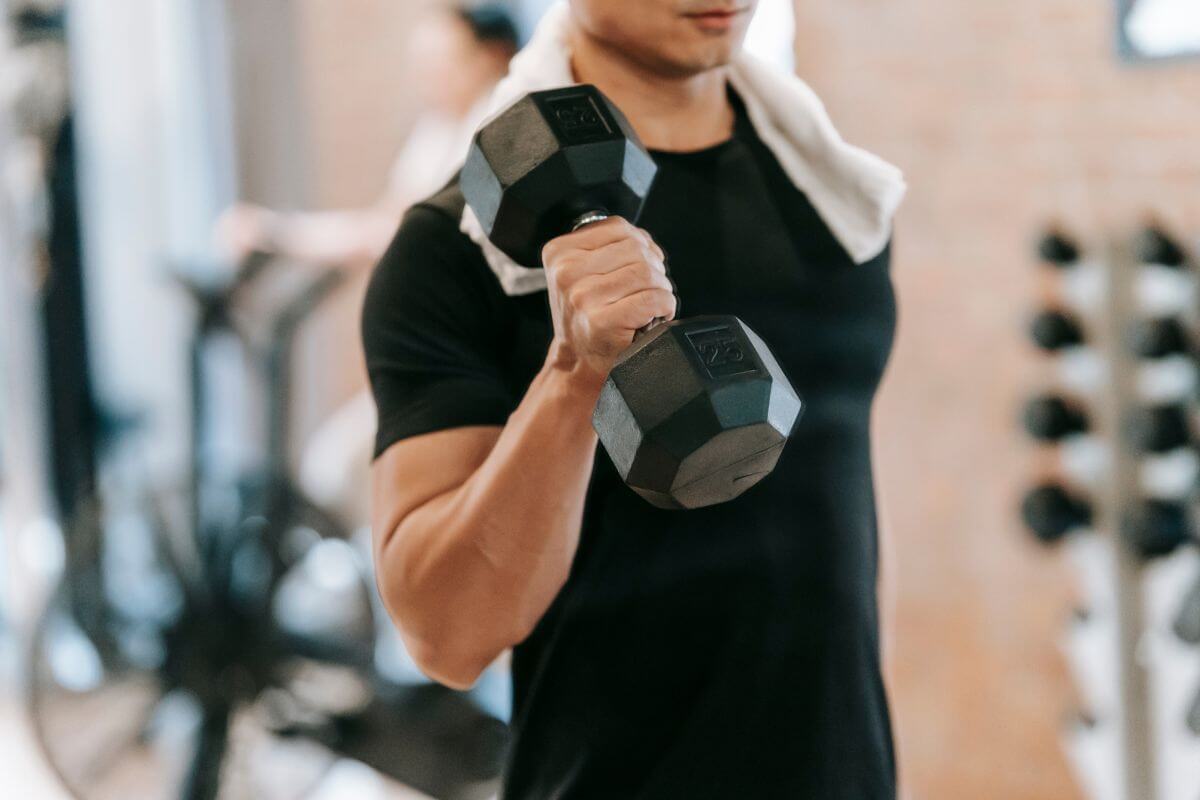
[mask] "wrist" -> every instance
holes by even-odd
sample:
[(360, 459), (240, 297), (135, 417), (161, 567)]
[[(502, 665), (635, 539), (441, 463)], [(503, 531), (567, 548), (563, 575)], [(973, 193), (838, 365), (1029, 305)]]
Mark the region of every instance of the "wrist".
[(543, 370), (549, 380), (561, 390), (563, 394), (588, 405), (589, 409), (595, 405), (607, 376), (599, 373), (582, 359), (578, 358), (570, 347), (556, 337), (551, 344)]

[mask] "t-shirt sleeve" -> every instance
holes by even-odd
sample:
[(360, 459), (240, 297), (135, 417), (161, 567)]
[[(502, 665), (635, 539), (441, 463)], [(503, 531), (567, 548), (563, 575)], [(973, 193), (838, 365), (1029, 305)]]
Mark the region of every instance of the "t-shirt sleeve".
[(367, 369), (378, 412), (378, 425), (374, 449), (375, 458), (403, 438), (455, 427), (504, 424), (515, 406), (501, 374), (496, 315), (484, 280), (493, 279), (477, 249), (458, 229), (451, 217), (436, 209), (418, 206), (409, 211), (391, 245), (374, 270), (366, 294), (362, 316), (362, 337)]

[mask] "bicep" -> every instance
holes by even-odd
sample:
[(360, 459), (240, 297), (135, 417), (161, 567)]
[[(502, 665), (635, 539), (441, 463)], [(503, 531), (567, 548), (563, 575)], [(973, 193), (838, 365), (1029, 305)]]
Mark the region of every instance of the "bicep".
[(462, 487), (487, 459), (503, 429), (498, 426), (472, 426), (448, 429), (404, 439), (393, 444), (376, 459), (371, 469), (372, 491), (372, 527), (375, 551), (377, 558), (403, 521), (415, 512)]

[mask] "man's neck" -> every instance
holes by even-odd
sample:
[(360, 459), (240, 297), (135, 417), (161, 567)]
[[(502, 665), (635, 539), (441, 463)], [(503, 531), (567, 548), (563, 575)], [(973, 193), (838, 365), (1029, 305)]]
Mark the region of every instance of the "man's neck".
[(677, 78), (666, 77), (604, 46), (574, 27), (569, 34), (573, 73), (578, 82), (595, 84), (622, 110), (645, 145), (651, 149), (670, 151), (689, 151), (702, 149), (728, 140), (733, 133), (734, 113), (726, 94), (727, 68), (720, 67), (695, 75)]

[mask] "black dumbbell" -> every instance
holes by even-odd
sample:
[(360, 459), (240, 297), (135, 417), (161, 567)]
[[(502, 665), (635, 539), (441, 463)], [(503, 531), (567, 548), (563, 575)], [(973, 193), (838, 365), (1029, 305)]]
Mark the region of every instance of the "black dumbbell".
[(1154, 264), (1174, 268), (1182, 268), (1186, 263), (1186, 255), (1183, 249), (1159, 227), (1152, 226), (1145, 229), (1136, 237), (1134, 250), (1139, 261), (1146, 264)]
[(1054, 544), (1073, 531), (1088, 527), (1092, 521), (1091, 505), (1085, 500), (1073, 494), (1059, 484), (1047, 483), (1030, 490), (1022, 500), (1021, 513), (1025, 525), (1043, 544)]
[(1196, 736), (1200, 736), (1200, 692), (1198, 692), (1193, 700), (1191, 705), (1187, 712), (1186, 723), (1188, 727)]
[(1161, 500), (1142, 500), (1124, 514), (1121, 523), (1121, 533), (1129, 547), (1143, 559), (1148, 560), (1168, 556), (1193, 539), (1192, 526), (1186, 506), (1180, 503)]
[[(695, 508), (732, 500), (772, 472), (803, 405), (767, 347), (749, 327), (733, 316), (706, 316), (649, 325), (618, 359), (603, 388), (592, 419), (601, 442), (626, 483), (653, 504), (665, 508)], [(520, 265), (538, 266), (546, 241), (614, 214), (636, 222), (657, 168), (622, 113), (595, 86), (581, 85), (527, 94), (494, 117), (475, 135), (459, 182), (466, 200), (492, 243)]]
[(1192, 586), (1186, 594), (1173, 623), (1173, 630), (1180, 640), (1192, 645), (1200, 645), (1200, 578)]
[(1090, 428), (1086, 415), (1076, 404), (1054, 395), (1044, 395), (1033, 398), (1026, 404), (1023, 415), (1024, 426), (1030, 437), (1043, 442), (1056, 442), (1068, 436), (1085, 433)]
[(1036, 316), (1030, 326), (1030, 337), (1039, 348), (1048, 352), (1056, 352), (1067, 348), (1081, 345), (1085, 341), (1082, 327), (1074, 316), (1059, 310), (1045, 310)]
[(1161, 453), (1187, 446), (1192, 441), (1188, 411), (1183, 405), (1165, 405), (1155, 407), (1138, 409), (1130, 414), (1125, 423), (1126, 438), (1132, 448), (1140, 452)]
[(1127, 340), (1130, 351), (1136, 356), (1143, 359), (1158, 359), (1187, 353), (1190, 349), (1190, 338), (1182, 323), (1177, 319), (1168, 317), (1158, 319), (1140, 320), (1132, 324), (1128, 331)]
[(1061, 268), (1066, 268), (1077, 264), (1080, 258), (1080, 251), (1077, 245), (1061, 231), (1053, 230), (1046, 234), (1040, 239), (1037, 247), (1038, 255), (1042, 261), (1049, 265)]

